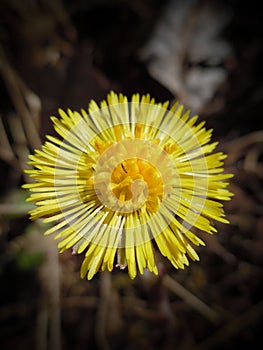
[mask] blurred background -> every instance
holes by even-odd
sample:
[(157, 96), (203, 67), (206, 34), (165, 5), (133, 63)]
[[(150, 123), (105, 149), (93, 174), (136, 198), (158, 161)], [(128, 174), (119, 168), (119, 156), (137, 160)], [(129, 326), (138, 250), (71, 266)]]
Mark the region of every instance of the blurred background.
[[(231, 0), (216, 1), (196, 0), (132, 0), (46, 0), (0, 0), (0, 276), (0, 349), (73, 350), (96, 349), (100, 350), (209, 349), (246, 349), (257, 344), (262, 345), (263, 298), (263, 129), (262, 116), (263, 104), (262, 67), (263, 57), (262, 34), (262, 12), (253, 1)], [(47, 227), (39, 222), (30, 222), (27, 211), (33, 207), (24, 201), (28, 193), (20, 187), (27, 180), (23, 174), (29, 153), (40, 146), (46, 134), (54, 134), (49, 116), (57, 113), (59, 107), (77, 109), (86, 108), (90, 99), (102, 100), (111, 89), (129, 96), (136, 92), (152, 94), (157, 101), (178, 100), (214, 129), (214, 140), (220, 141), (219, 149), (227, 153), (226, 170), (235, 174), (230, 187), (236, 197), (224, 206), (231, 225), (216, 224), (219, 233), (214, 236), (202, 235), (207, 245), (197, 250), (202, 260), (181, 271), (177, 271), (159, 255), (159, 278), (147, 273), (131, 282), (126, 271), (116, 270), (112, 273), (99, 273), (92, 281), (80, 280), (79, 273), (82, 256), (72, 256), (70, 251), (58, 255), (54, 239), (41, 235)]]

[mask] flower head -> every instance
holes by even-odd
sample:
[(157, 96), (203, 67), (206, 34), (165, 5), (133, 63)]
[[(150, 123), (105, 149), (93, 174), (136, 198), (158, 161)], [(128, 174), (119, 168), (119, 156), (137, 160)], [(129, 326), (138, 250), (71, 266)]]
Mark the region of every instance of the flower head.
[(86, 253), (81, 269), (81, 276), (90, 279), (100, 270), (112, 270), (115, 264), (122, 268), (128, 267), (130, 277), (134, 278), (138, 271), (142, 274), (145, 268), (157, 274), (154, 245), (177, 268), (184, 268), (188, 263), (188, 257), (196, 261), (199, 257), (191, 245), (204, 245), (203, 241), (192, 231), (193, 227), (211, 234), (217, 231), (212, 223), (214, 219), (227, 224), (222, 205), (218, 200), (229, 200), (232, 194), (227, 190), (228, 180), (232, 175), (223, 173), (223, 162), (226, 157), (222, 152), (213, 153), (218, 143), (210, 143), (212, 130), (206, 130), (203, 123), (197, 123), (197, 117), (190, 117), (189, 111), (183, 112), (183, 106), (176, 103), (168, 110), (168, 103), (156, 103), (149, 95), (141, 96), (134, 94), (130, 103), (125, 96), (111, 92), (99, 106), (92, 100), (89, 105), (87, 113), (84, 109), (80, 112), (59, 110), (60, 118), (52, 117), (55, 130), (62, 138), (48, 136), (42, 148), (29, 157), (33, 169), (25, 171), (36, 181), (25, 185), (32, 193), (28, 200), (35, 202), (36, 206), (30, 213), (32, 219), (43, 218), (43, 222), (56, 222), (45, 234), (55, 233), (60, 251), (72, 248), (74, 253)]

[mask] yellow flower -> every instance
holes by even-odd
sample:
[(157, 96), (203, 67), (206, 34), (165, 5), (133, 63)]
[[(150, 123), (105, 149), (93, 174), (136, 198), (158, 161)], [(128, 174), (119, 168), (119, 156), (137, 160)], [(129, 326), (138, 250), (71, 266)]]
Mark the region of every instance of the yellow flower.
[(197, 116), (190, 118), (189, 111), (183, 112), (183, 106), (176, 103), (168, 110), (168, 103), (156, 103), (149, 95), (141, 96), (134, 94), (130, 103), (125, 96), (111, 92), (99, 106), (91, 100), (87, 113), (84, 109), (80, 112), (59, 110), (60, 118), (52, 117), (55, 130), (62, 138), (48, 136), (42, 148), (30, 156), (30, 164), (35, 168), (26, 171), (35, 181), (25, 185), (32, 193), (28, 200), (35, 202), (36, 208), (30, 212), (32, 219), (43, 218), (43, 222), (55, 222), (54, 226), (47, 230), (46, 234), (56, 233), (55, 238), (59, 239), (58, 246), (61, 252), (73, 247), (73, 253), (86, 253), (81, 269), (81, 276), (90, 279), (100, 270), (112, 270), (115, 264), (123, 269), (127, 266), (130, 277), (134, 278), (138, 270), (142, 275), (145, 268), (154, 273), (158, 273), (153, 243), (175, 268), (183, 268), (188, 264), (188, 256), (193, 260), (198, 260), (198, 256), (191, 244), (204, 245), (203, 241), (192, 232), (193, 227), (211, 234), (217, 231), (211, 222), (215, 220), (226, 223), (223, 207), (217, 200), (229, 200), (232, 194), (227, 189), (230, 174), (223, 174), (223, 162), (226, 157), (222, 152), (212, 153), (218, 143), (210, 143), (212, 130), (206, 130), (203, 122), (197, 125)]

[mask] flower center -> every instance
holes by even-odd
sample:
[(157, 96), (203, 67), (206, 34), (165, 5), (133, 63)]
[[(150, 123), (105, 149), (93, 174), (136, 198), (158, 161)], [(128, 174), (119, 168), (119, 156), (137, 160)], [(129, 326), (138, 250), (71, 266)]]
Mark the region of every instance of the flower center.
[(163, 185), (162, 178), (158, 170), (151, 164), (148, 161), (136, 158), (131, 158), (119, 163), (112, 173), (111, 178), (111, 189), (117, 199), (121, 202), (130, 202), (135, 207), (140, 207), (145, 203), (147, 209), (151, 211), (156, 211), (158, 208), (163, 195)]
[(152, 214), (158, 211), (161, 205), (170, 194), (176, 181), (176, 170), (173, 163), (170, 159), (169, 154), (157, 144), (149, 140), (132, 139), (128, 139), (112, 144), (100, 153), (95, 165), (92, 180), (97, 197), (101, 203), (112, 212), (127, 214), (140, 210), (147, 210), (148, 214)]

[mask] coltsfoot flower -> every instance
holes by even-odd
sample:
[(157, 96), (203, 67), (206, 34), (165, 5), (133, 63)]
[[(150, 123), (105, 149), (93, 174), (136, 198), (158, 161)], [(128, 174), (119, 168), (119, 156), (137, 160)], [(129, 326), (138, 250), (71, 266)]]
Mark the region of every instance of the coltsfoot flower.
[(188, 257), (195, 261), (199, 259), (192, 245), (204, 245), (203, 241), (193, 232), (193, 227), (211, 234), (217, 231), (213, 224), (214, 220), (227, 223), (221, 201), (231, 199), (227, 181), (232, 175), (223, 173), (223, 163), (226, 155), (221, 152), (213, 153), (218, 142), (210, 143), (212, 132), (204, 127), (204, 122), (197, 123), (198, 116), (190, 117), (190, 111), (184, 111), (182, 106), (176, 103), (168, 110), (168, 103), (157, 103), (149, 95), (141, 96), (135, 93), (129, 103), (125, 96), (111, 92), (99, 106), (92, 100), (87, 111), (59, 110), (60, 118), (52, 117), (54, 127), (60, 138), (49, 136), (42, 149), (29, 156), (32, 169), (26, 171), (35, 181), (23, 186), (33, 192), (27, 200), (35, 203), (37, 207), (30, 212), (32, 219), (42, 218), (44, 222), (54, 222), (54, 226), (48, 229), (45, 234), (57, 233), (55, 238), (59, 239), (58, 246), (61, 252), (71, 248), (78, 254), (86, 252), (81, 268), (81, 276), (90, 279), (101, 269), (112, 271), (115, 265), (123, 269), (127, 266), (130, 277), (134, 279), (138, 270), (142, 275), (145, 268), (158, 275), (156, 263), (155, 249), (159, 249), (162, 255), (168, 258), (175, 268), (182, 268), (189, 264)]

